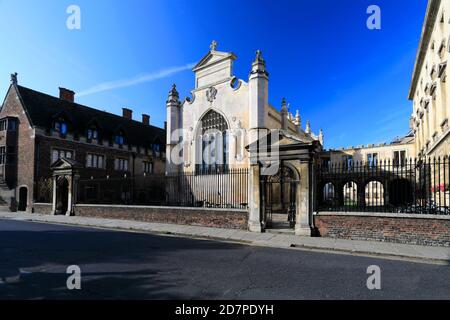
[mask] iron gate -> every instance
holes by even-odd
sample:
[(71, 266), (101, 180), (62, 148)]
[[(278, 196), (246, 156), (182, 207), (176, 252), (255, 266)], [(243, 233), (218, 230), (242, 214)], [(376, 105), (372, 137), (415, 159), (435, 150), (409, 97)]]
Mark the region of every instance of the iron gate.
[(274, 214), (281, 215), (285, 215), (285, 221), (289, 223), (290, 228), (294, 228), (295, 224), (296, 208), (296, 194), (298, 181), (295, 178), (294, 172), (288, 167), (282, 166), (276, 175), (268, 176), (263, 176), (261, 180), (263, 193), (262, 191), (263, 200), (262, 198), (263, 208), (263, 219), (264, 225), (268, 228), (273, 226), (274, 219)]

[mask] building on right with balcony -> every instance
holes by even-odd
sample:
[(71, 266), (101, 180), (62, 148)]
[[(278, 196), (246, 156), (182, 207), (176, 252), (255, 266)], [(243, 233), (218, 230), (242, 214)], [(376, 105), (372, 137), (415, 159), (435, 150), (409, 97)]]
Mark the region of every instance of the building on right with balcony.
[(450, 87), (450, 83), (447, 79), (447, 61), (449, 57), (450, 48), (449, 44), (450, 36), (450, 0), (429, 0), (416, 59), (408, 97), (413, 103), (413, 112), (410, 119), (415, 138), (416, 155), (420, 157), (442, 157), (450, 154), (450, 148), (449, 144), (450, 130), (449, 123), (450, 111), (448, 107)]

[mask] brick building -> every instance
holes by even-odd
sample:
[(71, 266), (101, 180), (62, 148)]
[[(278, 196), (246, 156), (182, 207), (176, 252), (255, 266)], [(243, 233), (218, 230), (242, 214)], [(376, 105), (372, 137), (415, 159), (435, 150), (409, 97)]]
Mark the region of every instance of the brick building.
[[(60, 87), (60, 97), (55, 97), (18, 85), (16, 73), (14, 74), (0, 112), (0, 195), (3, 201), (13, 205), (17, 204), (19, 210), (32, 211), (36, 202), (52, 202), (52, 169), (52, 165), (61, 160), (77, 169), (77, 178), (86, 183), (80, 183), (77, 192), (77, 196), (94, 203), (101, 197), (103, 202), (107, 197), (114, 203), (124, 203), (131, 198), (139, 198), (144, 201), (151, 191), (140, 187), (137, 178), (162, 174), (165, 170), (165, 130), (151, 125), (149, 115), (142, 114), (142, 122), (132, 120), (132, 110), (123, 107), (123, 116), (119, 116), (78, 104), (74, 100), (75, 92)], [(120, 179), (120, 183), (116, 183), (116, 187), (129, 189), (117, 191), (113, 184), (114, 179)], [(129, 179), (130, 184), (124, 183), (124, 179)], [(68, 208), (58, 208), (62, 211), (68, 211)]]

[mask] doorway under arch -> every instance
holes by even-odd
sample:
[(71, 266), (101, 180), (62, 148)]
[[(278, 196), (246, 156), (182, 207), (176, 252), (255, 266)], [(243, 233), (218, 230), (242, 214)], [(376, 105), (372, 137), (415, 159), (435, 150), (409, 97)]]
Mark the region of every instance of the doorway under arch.
[(264, 199), (264, 215), (263, 220), (266, 228), (295, 228), (296, 210), (296, 197), (298, 180), (295, 170), (289, 166), (282, 165), (277, 174), (270, 176), (264, 176), (262, 179), (262, 187)]
[(62, 177), (57, 181), (56, 200), (56, 213), (59, 214), (66, 214), (69, 208), (68, 207), (69, 184), (69, 183), (67, 179), (68, 178)]

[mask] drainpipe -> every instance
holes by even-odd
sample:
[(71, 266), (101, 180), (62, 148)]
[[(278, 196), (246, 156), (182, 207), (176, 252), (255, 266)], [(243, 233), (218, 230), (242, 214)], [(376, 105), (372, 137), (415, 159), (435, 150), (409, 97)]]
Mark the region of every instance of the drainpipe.
[(134, 204), (135, 197), (134, 199), (135, 187), (135, 163), (136, 155), (133, 151), (132, 156), (133, 161), (132, 170), (132, 187), (131, 196), (131, 200)]

